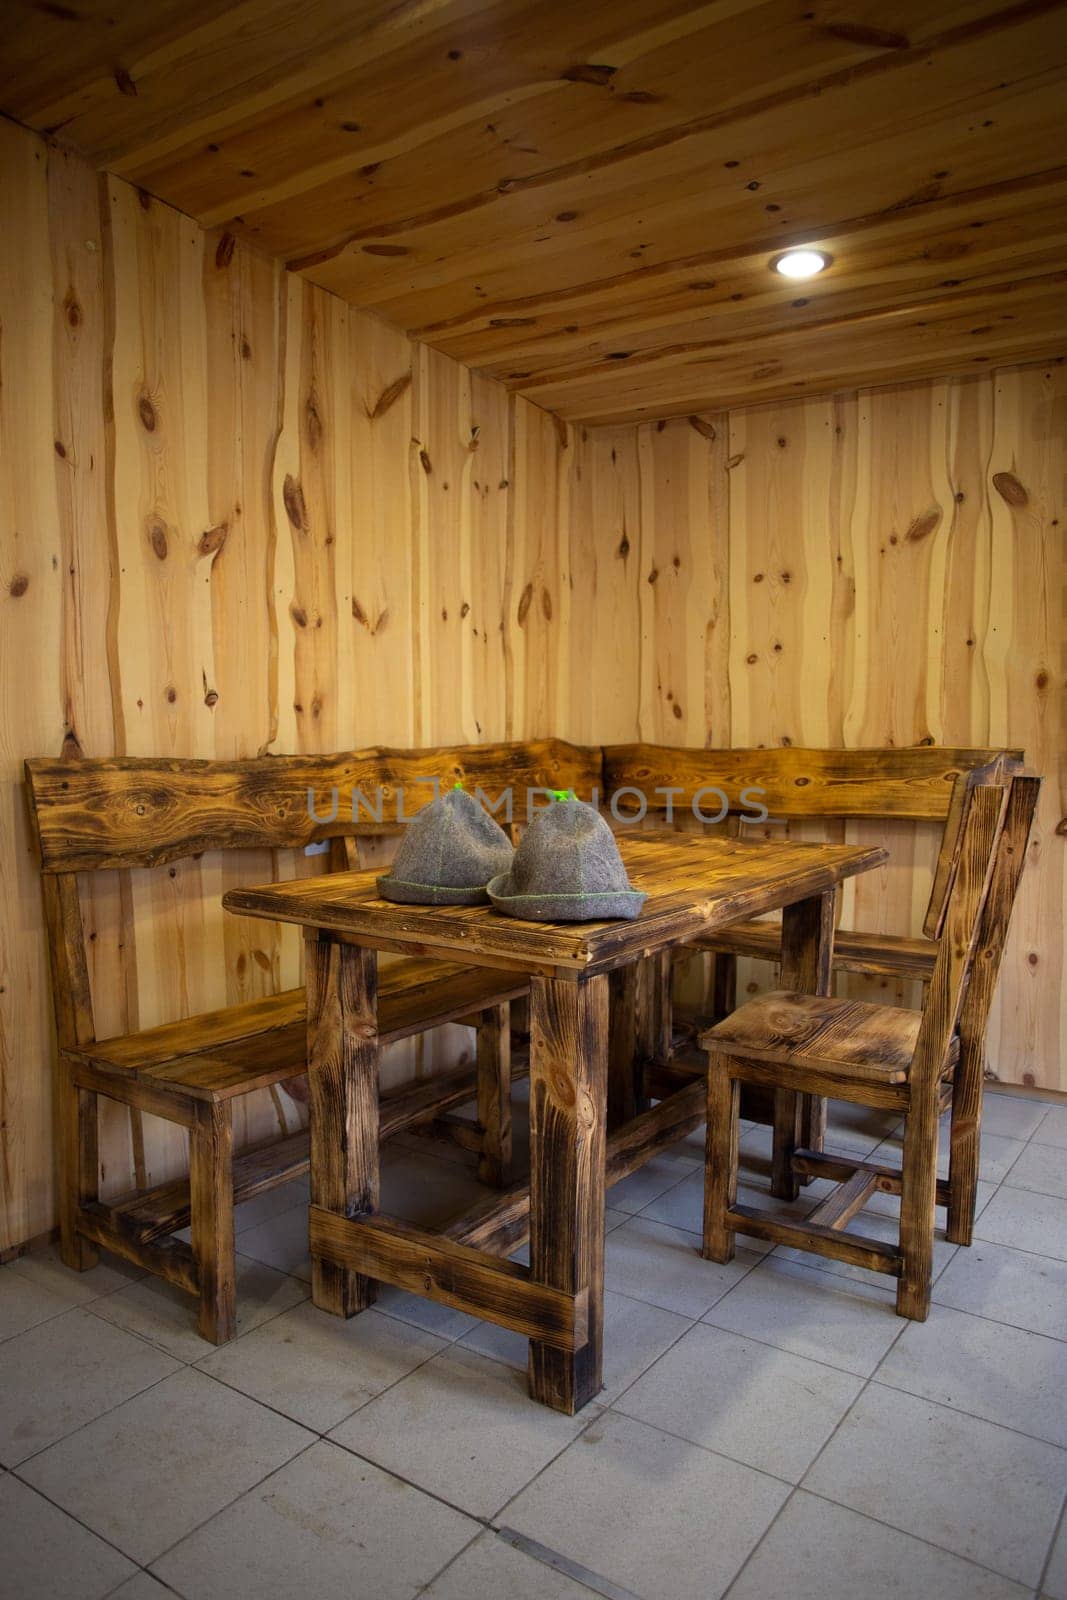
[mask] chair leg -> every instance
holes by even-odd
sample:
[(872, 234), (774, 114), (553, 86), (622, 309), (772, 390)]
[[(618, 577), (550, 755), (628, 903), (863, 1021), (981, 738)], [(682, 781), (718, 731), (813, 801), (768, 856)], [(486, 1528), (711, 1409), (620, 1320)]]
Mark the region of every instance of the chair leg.
[(481, 1015), (477, 1030), (477, 1115), (482, 1137), (482, 1149), (479, 1157), (478, 1172), (481, 1182), (500, 1188), (510, 1181), (512, 1156), (510, 1031), (510, 1006), (505, 1003), (487, 1008)]
[(771, 1179), (771, 1192), (774, 1197), (787, 1201), (795, 1201), (799, 1194), (799, 1180), (793, 1168), (793, 1156), (801, 1141), (802, 1098), (795, 1090), (776, 1088), (773, 1094), (773, 1145)]
[(77, 1215), (80, 1207), (98, 1200), (99, 1170), (98, 1143), (98, 1110), (96, 1094), (76, 1085), (71, 1064), (61, 1055), (57, 1088), (57, 1134), (60, 1241), (61, 1260), (76, 1272), (91, 1269), (99, 1261), (99, 1252), (90, 1240), (78, 1232)]
[(202, 1337), (217, 1345), (230, 1341), (236, 1332), (232, 1119), (231, 1102), (199, 1102), (196, 1123), (190, 1131), (190, 1186), (192, 1247), (199, 1274), (200, 1296), (198, 1328)]
[(925, 1321), (929, 1311), (931, 1287), (936, 1196), (939, 1117), (936, 1088), (919, 1096), (909, 1108), (905, 1119), (900, 1218), (901, 1275), (897, 1284), (896, 1309), (898, 1315), (917, 1321)]
[(983, 1049), (972, 1040), (961, 1036), (960, 1055), (953, 1090), (950, 1127), (949, 1204), (947, 1209), (946, 1236), (950, 1242), (968, 1246), (972, 1243), (978, 1176), (982, 1103), (985, 1059)]
[(705, 1162), (703, 1258), (725, 1264), (735, 1257), (735, 1233), (726, 1223), (726, 1212), (736, 1201), (739, 1155), (739, 1116), (740, 1082), (729, 1074), (729, 1059), (712, 1051), (709, 1058), (707, 1096), (706, 1156)]

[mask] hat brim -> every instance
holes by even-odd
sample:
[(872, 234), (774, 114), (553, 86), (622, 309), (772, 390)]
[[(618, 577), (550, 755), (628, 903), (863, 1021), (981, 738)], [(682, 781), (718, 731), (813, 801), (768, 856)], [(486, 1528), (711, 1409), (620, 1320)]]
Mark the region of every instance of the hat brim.
[(473, 905), (486, 903), (488, 899), (486, 886), (480, 885), (461, 887), (452, 887), (406, 881), (385, 875), (376, 880), (379, 893), (383, 898), (397, 903), (427, 905)]
[(585, 893), (509, 894), (510, 874), (502, 874), (491, 880), (488, 886), (488, 897), (495, 910), (518, 919), (539, 922), (578, 922), (608, 920), (633, 920), (639, 915), (648, 895), (635, 889)]

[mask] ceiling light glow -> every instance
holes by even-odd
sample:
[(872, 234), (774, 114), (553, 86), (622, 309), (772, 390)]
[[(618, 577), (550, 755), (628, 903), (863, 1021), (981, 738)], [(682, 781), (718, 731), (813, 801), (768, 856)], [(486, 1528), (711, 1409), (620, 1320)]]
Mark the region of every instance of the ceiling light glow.
[(778, 273), (790, 279), (803, 279), (813, 277), (825, 269), (830, 263), (831, 258), (823, 252), (809, 249), (801, 249), (788, 252), (776, 258), (771, 264)]

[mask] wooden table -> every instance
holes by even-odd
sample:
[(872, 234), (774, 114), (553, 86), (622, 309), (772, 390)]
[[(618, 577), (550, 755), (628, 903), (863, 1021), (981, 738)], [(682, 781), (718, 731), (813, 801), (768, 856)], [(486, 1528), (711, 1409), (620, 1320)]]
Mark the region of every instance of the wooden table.
[[(705, 1120), (704, 1081), (698, 1077), (608, 1131), (609, 1056), (616, 1070), (640, 1055), (643, 1043), (625, 1035), (640, 1007), (629, 1005), (645, 958), (668, 959), (671, 946), (735, 921), (784, 907), (781, 986), (820, 994), (829, 991), (835, 897), (840, 881), (885, 862), (881, 848), (737, 841), (699, 836), (633, 834), (619, 840), (631, 881), (650, 896), (638, 920), (576, 924), (527, 924), (482, 907), (422, 907), (394, 904), (378, 898), (374, 872), (353, 872), (227, 892), (223, 904), (231, 911), (305, 925), (311, 1149), (311, 1243), (314, 1303), (346, 1317), (371, 1305), (377, 1281), (389, 1282), (519, 1331), (530, 1339), (529, 1377), (532, 1396), (558, 1410), (574, 1414), (602, 1388), (604, 1190)], [(531, 974), (530, 1184), (495, 1193), (440, 1234), (379, 1214), (378, 1061), (376, 1004), (377, 951), (425, 954)], [(505, 1259), (530, 1237), (530, 1267)], [(615, 1109), (639, 1098), (626, 1083), (613, 1097)], [(796, 1116), (797, 1096), (785, 1095), (780, 1115)]]

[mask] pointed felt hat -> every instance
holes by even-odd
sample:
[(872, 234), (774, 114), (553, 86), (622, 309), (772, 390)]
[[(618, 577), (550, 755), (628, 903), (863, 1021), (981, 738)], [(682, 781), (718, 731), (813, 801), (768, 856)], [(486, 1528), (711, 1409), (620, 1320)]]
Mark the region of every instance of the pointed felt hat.
[(514, 851), (502, 829), (475, 798), (457, 786), (424, 808), (409, 822), (389, 872), (376, 880), (381, 897), (400, 903), (439, 905), (472, 905), (487, 900), (486, 886), (490, 878), (509, 870)]
[(637, 918), (647, 896), (631, 887), (611, 829), (595, 808), (575, 799), (563, 799), (534, 815), (514, 855), (510, 870), (494, 878), (489, 885), (489, 897), (496, 910), (517, 918), (536, 921), (576, 921)]

